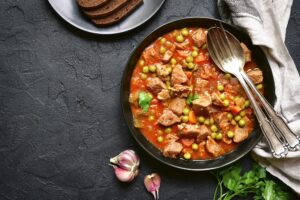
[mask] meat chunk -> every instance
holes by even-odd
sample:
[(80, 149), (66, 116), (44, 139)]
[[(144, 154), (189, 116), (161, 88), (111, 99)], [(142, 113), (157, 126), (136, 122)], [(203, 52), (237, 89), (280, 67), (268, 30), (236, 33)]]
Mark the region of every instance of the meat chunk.
[(187, 124), (183, 123), (183, 124), (178, 125), (178, 128), (180, 132), (180, 136), (183, 137), (191, 138), (195, 138), (199, 135), (201, 134), (201, 130), (199, 126), (197, 125)]
[(242, 43), (240, 44), (243, 50), (243, 53), (245, 58), (245, 62), (247, 62), (251, 61), (251, 52), (248, 48), (244, 43)]
[(183, 148), (182, 144), (178, 142), (172, 141), (168, 143), (163, 150), (163, 155), (167, 157), (173, 158), (177, 158), (175, 157), (180, 154)]
[(167, 50), (164, 54), (162, 59), (164, 63), (165, 62), (168, 62), (171, 58), (173, 56), (173, 52), (171, 50)]
[(208, 140), (206, 142), (206, 147), (207, 151), (213, 155), (213, 156), (217, 157), (223, 154), (224, 152), (224, 151), (220, 145), (214, 140), (209, 136), (208, 135)]
[(248, 133), (248, 128), (244, 127), (245, 128), (241, 128), (237, 126), (236, 126), (234, 130), (234, 135), (233, 140), (235, 143), (239, 143), (243, 141), (248, 138), (248, 137), (249, 131)]
[(186, 57), (190, 55), (191, 53), (191, 51), (187, 50), (176, 50), (177, 53), (182, 57)]
[(188, 86), (186, 86), (179, 84), (175, 84), (172, 89), (172, 92), (173, 90), (175, 96), (182, 97), (186, 97), (190, 94), (191, 90), (192, 89)]
[(167, 89), (163, 89), (157, 94), (157, 98), (162, 101), (163, 101), (167, 100), (171, 98), (169, 91)]
[(246, 72), (248, 76), (252, 81), (254, 84), (258, 84), (263, 82), (263, 75), (262, 71), (258, 68), (255, 68)]
[(176, 123), (180, 122), (180, 118), (170, 110), (168, 109), (164, 109), (163, 113), (158, 120), (158, 123), (164, 126), (170, 126)]
[(176, 135), (172, 134), (168, 133), (170, 134), (167, 134), (165, 138), (167, 142), (168, 140), (169, 144), (170, 142), (174, 142), (178, 140), (180, 138)]
[(182, 114), (184, 107), (185, 109), (186, 103), (185, 99), (184, 99), (177, 97), (176, 98), (172, 99), (169, 104), (169, 109), (173, 111), (175, 114), (180, 115)]
[(134, 92), (136, 93), (130, 93), (129, 98), (129, 102), (137, 107), (138, 107), (138, 104), (139, 92)]
[(212, 100), (209, 94), (207, 93), (203, 94), (201, 94), (198, 99), (193, 100), (192, 105), (193, 103), (193, 109), (198, 113), (212, 104)]
[(161, 89), (165, 89), (167, 88), (165, 84), (164, 84), (162, 80), (157, 77), (151, 78), (150, 76), (148, 79), (147, 77), (146, 84), (148, 89), (152, 92), (156, 94), (157, 94), (163, 90)]
[(220, 96), (217, 92), (213, 92), (212, 95), (212, 103), (217, 106), (223, 106), (223, 102), (220, 97)]
[(199, 28), (192, 33), (192, 38), (194, 42), (194, 43), (197, 47), (201, 47), (205, 42), (206, 44), (206, 33), (205, 29), (201, 28)]
[(166, 65), (160, 64), (162, 63), (159, 63), (155, 64), (157, 71), (157, 75), (164, 80), (166, 79), (171, 72)]
[(181, 65), (176, 65), (173, 69), (171, 79), (171, 81), (173, 85), (178, 84), (186, 83), (188, 80), (187, 76), (186, 75), (183, 70)]
[(157, 51), (155, 50), (154, 45), (152, 45), (147, 48), (145, 50), (142, 55), (142, 56), (144, 60), (148, 60), (148, 61), (150, 60), (159, 58), (159, 55)]
[(210, 130), (206, 127), (208, 126), (202, 125), (200, 127), (200, 132), (196, 139), (197, 142), (201, 142), (201, 141), (205, 140), (210, 133)]
[(209, 84), (209, 83), (208, 81), (201, 78), (196, 78), (195, 81), (194, 88), (195, 92), (200, 93), (202, 93), (207, 90), (208, 89), (206, 89)]
[(214, 119), (221, 129), (224, 131), (227, 129), (228, 129), (229, 125), (230, 125), (230, 121), (227, 116), (228, 113), (226, 112), (219, 112), (214, 115)]

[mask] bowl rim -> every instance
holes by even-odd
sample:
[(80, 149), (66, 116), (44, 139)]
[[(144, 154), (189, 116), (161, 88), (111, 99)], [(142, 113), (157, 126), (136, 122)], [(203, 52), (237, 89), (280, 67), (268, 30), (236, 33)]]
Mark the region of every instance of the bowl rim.
[[(149, 150), (138, 138), (135, 133), (136, 129), (135, 131), (131, 125), (132, 121), (125, 115), (125, 109), (124, 98), (125, 94), (124, 85), (126, 78), (126, 71), (127, 71), (133, 56), (138, 53), (137, 51), (144, 41), (147, 40), (154, 34), (165, 27), (174, 23), (179, 23), (180, 21), (193, 20), (205, 20), (214, 21), (217, 23), (221, 23), (232, 28), (239, 32), (248, 36), (248, 34), (241, 28), (231, 24), (229, 24), (219, 19), (212, 18), (206, 17), (187, 17), (180, 19), (170, 21), (159, 26), (152, 31), (145, 37), (140, 41), (138, 43), (131, 53), (127, 61), (122, 75), (121, 86), (120, 100), (122, 108), (122, 112), (126, 122), (131, 134), (136, 141), (146, 152), (157, 160), (164, 164), (181, 170), (192, 171), (204, 171), (213, 170), (227, 166), (237, 161), (243, 157), (252, 150), (257, 143), (262, 139), (263, 135), (259, 132), (258, 138), (244, 152), (240, 152), (240, 154), (234, 158), (220, 165), (214, 167), (200, 168), (190, 168), (174, 164), (162, 159)], [(204, 162), (210, 160), (216, 160), (222, 158), (227, 155), (233, 153), (241, 144), (239, 144), (234, 150), (225, 154), (214, 159), (202, 160), (195, 160), (199, 162), (203, 161)], [(272, 83), (274, 88), (274, 80), (272, 74)], [(274, 100), (269, 101), (273, 106)], [(148, 142), (156, 148), (153, 144), (145, 138)], [(271, 68), (268, 62), (268, 67)], [(251, 133), (248, 138), (250, 137)], [(178, 159), (180, 158), (175, 158)]]

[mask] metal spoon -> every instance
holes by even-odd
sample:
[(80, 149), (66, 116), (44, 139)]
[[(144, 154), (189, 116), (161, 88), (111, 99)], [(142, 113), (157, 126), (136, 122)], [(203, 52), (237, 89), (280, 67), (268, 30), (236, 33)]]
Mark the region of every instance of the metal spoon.
[[(285, 157), (287, 155), (288, 151), (284, 141), (282, 142), (277, 130), (271, 121), (267, 118), (265, 114), (258, 105), (246, 83), (242, 75), (245, 62), (245, 60), (242, 49), (239, 42), (234, 36), (229, 33), (224, 31), (221, 28), (215, 27), (208, 30), (207, 36), (207, 46), (211, 57), (215, 63), (222, 71), (233, 74), (238, 79), (245, 91), (249, 99), (256, 114), (257, 119), (261, 129), (269, 145), (274, 157), (279, 158)], [(238, 41), (238, 45), (236, 44)]]

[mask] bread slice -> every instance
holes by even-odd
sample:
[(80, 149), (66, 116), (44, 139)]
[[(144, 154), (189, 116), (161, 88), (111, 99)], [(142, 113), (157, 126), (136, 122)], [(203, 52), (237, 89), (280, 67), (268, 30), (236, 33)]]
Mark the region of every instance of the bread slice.
[(88, 17), (92, 18), (103, 17), (107, 16), (111, 14), (126, 4), (129, 0), (112, 0), (110, 1), (104, 5), (100, 7), (90, 10), (84, 10), (84, 12)]
[(110, 0), (77, 0), (78, 5), (82, 8), (85, 9), (91, 9), (96, 8), (103, 5), (109, 1)]
[(112, 14), (102, 18), (91, 18), (94, 23), (99, 26), (105, 26), (113, 24), (118, 22), (128, 15), (140, 5), (143, 3), (143, 0), (129, 0), (129, 2), (121, 8), (114, 12)]

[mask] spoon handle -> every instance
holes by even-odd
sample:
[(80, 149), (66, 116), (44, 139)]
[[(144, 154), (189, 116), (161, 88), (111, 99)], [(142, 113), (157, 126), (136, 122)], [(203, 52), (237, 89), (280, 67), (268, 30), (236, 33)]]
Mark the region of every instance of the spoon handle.
[(241, 74), (250, 87), (254, 92), (259, 99), (270, 120), (275, 126), (278, 130), (278, 132), (285, 142), (287, 146), (290, 151), (295, 151), (299, 150), (300, 146), (300, 136), (297, 135), (291, 131), (291, 130), (285, 122), (283, 117), (277, 112), (276, 112), (266, 99), (258, 91), (255, 86), (244, 71), (242, 71)]
[(278, 158), (282, 158), (286, 156), (288, 152), (288, 151), (287, 147), (283, 145), (279, 137), (276, 133), (276, 129), (275, 128), (258, 105), (246, 83), (243, 77), (240, 73), (235, 74), (245, 91), (249, 99), (256, 114), (257, 119), (263, 133), (269, 145), (274, 157)]

